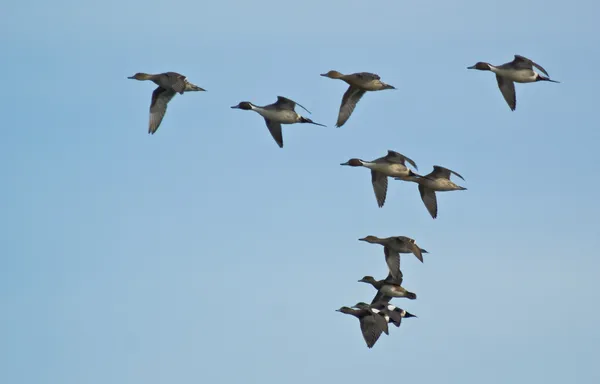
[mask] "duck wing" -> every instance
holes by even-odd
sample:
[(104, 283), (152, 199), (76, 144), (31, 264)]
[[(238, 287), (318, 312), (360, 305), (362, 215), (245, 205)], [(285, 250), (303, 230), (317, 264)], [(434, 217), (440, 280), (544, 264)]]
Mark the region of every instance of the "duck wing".
[(340, 127), (344, 125), (347, 121), (354, 110), (357, 104), (366, 92), (358, 87), (350, 86), (344, 94), (342, 100), (336, 125), (336, 127)]
[(281, 124), (265, 118), (265, 122), (273, 138), (281, 149), (283, 146), (283, 141)]
[(426, 208), (434, 220), (437, 216), (437, 201), (435, 191), (420, 184), (419, 183), (418, 187), (420, 194), (422, 200)]
[(518, 68), (523, 68), (532, 69), (532, 66), (534, 66), (542, 72), (547, 76), (550, 76), (547, 72), (543, 67), (536, 63), (532, 60), (520, 55), (514, 55), (513, 65), (514, 63)]
[(159, 86), (153, 91), (152, 96), (150, 110), (149, 126), (148, 131), (150, 134), (154, 134), (159, 127), (166, 113), (167, 106), (171, 99), (175, 96), (176, 92), (173, 90), (169, 90)]
[(511, 110), (515, 111), (516, 107), (516, 93), (515, 89), (514, 82), (501, 76), (496, 75), (498, 86), (504, 98)]
[(371, 169), (372, 181), (373, 189), (375, 194), (378, 205), (380, 208), (384, 205), (386, 197), (388, 184), (388, 178), (385, 174), (372, 170)]
[(430, 174), (429, 176), (433, 176), (435, 178), (444, 178), (449, 180), (451, 175), (452, 174), (453, 174), (460, 178), (464, 180), (464, 178), (458, 173), (454, 171), (447, 168), (436, 165), (433, 166), (434, 169)]
[(278, 107), (280, 109), (285, 109), (294, 111), (296, 105), (300, 106), (302, 108), (307, 112), (310, 114), (312, 113), (300, 104), (292, 100), (282, 96), (277, 96), (277, 100), (273, 105)]

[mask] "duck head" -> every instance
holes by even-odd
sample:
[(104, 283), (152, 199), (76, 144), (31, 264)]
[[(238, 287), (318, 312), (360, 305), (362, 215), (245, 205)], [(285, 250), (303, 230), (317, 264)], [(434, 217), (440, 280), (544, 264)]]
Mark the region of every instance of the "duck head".
[(357, 281), (360, 282), (369, 283), (372, 284), (376, 282), (376, 280), (371, 276), (365, 276), (361, 279)]
[(319, 75), (325, 77), (326, 77), (334, 79), (339, 79), (343, 77), (343, 74), (339, 72), (334, 70), (331, 70), (324, 74)]
[(253, 110), (252, 109), (253, 104), (249, 102), (245, 101), (241, 102), (235, 106), (231, 106), (232, 109)]
[(357, 239), (360, 241), (365, 241), (371, 243), (378, 243), (380, 239), (375, 236), (370, 235), (363, 238)]
[(482, 62), (478, 62), (474, 65), (466, 68), (468, 69), (487, 70), (491, 70), (490, 65), (489, 63)]
[(137, 73), (132, 76), (128, 77), (128, 79), (144, 80), (148, 80), (151, 79), (151, 75), (144, 73)]
[(347, 314), (350, 314), (354, 312), (354, 310), (353, 309), (346, 306), (344, 306), (340, 308), (335, 311), (343, 313)]
[(356, 167), (361, 166), (363, 165), (363, 161), (361, 159), (353, 158), (344, 163), (339, 164), (342, 165), (346, 165)]

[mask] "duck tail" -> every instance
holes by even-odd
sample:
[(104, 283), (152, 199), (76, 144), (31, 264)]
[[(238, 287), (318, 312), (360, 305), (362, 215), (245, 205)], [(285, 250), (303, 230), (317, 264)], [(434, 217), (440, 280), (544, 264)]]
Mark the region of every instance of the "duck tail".
[[(196, 85), (189, 82), (186, 82), (184, 92), (197, 91), (206, 91), (206, 90)], [(183, 93), (182, 91), (181, 93)]]
[(300, 116), (300, 118), (299, 122), (302, 123), (308, 123), (320, 126), (326, 127), (325, 125), (318, 123), (315, 122), (310, 119), (306, 118), (302, 116)]
[(536, 80), (539, 81), (546, 81), (556, 83), (560, 83), (559, 81), (551, 80), (550, 78), (540, 75), (539, 75)]

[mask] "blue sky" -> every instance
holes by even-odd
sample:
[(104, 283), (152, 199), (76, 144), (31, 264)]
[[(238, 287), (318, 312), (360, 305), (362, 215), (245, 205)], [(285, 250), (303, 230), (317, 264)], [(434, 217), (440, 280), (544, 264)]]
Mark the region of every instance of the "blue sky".
[[(419, 383), (598, 382), (600, 375), (594, 365), (600, 352), (598, 273), (600, 245), (597, 164), (600, 159), (597, 102), (599, 53), (598, 1), (517, 1), (493, 2), (301, 1), (140, 2), (32, 1), (6, 3), (0, 16), (3, 124), (0, 157), (2, 215), (0, 223), (0, 382), (13, 384), (188, 383), (251, 383), (362, 382), (376, 375)], [(381, 338), (372, 350), (366, 348), (356, 320), (333, 310), (373, 298), (374, 289), (356, 281), (366, 274), (384, 278), (386, 270), (381, 247), (357, 241), (365, 235), (408, 235), (429, 251), (422, 266), (414, 257), (403, 257), (404, 287), (418, 294), (418, 300), (393, 300), (417, 316)], [(338, 165), (352, 157), (374, 160), (390, 148), (413, 158), (423, 173), (440, 164), (463, 174), (468, 191), (438, 194), (439, 219), (431, 220), (414, 184), (390, 182), (385, 208), (377, 208), (368, 171)], [(510, 112), (491, 74), (465, 69), (478, 61), (505, 63), (518, 53), (539, 62), (560, 83), (517, 84), (517, 111)], [(156, 136), (147, 135), (148, 110), (153, 84), (125, 79), (137, 72), (178, 71), (209, 92), (175, 96)], [(284, 126), (284, 149), (278, 148), (258, 115), (228, 108), (245, 99), (264, 106), (279, 95), (289, 97), (311, 110), (310, 118), (329, 127), (305, 125)], [(329, 69), (374, 72), (399, 90), (366, 94), (344, 128), (333, 128), (346, 84), (318, 76)]]

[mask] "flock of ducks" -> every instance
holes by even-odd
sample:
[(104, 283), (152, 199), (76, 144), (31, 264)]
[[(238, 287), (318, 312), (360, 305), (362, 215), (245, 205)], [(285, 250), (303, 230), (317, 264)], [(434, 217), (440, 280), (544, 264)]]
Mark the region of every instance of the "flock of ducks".
[[(372, 348), (382, 333), (389, 334), (388, 324), (392, 323), (399, 328), (402, 319), (416, 316), (390, 303), (392, 298), (416, 299), (417, 295), (402, 287), (403, 275), (400, 266), (400, 254), (414, 254), (419, 261), (423, 262), (423, 254), (428, 252), (417, 245), (414, 239), (404, 236), (381, 238), (370, 235), (358, 240), (383, 246), (385, 259), (389, 272), (385, 279), (377, 280), (371, 276), (366, 276), (358, 281), (372, 285), (377, 292), (370, 304), (361, 301), (352, 307), (342, 306), (337, 312), (351, 315), (359, 319), (361, 331), (368, 348)], [(422, 200), (427, 210), (433, 219), (437, 218), (438, 212), (436, 192), (467, 190), (450, 180), (452, 174), (464, 180), (460, 174), (450, 169), (435, 165), (429, 174), (421, 175), (408, 168), (406, 162), (417, 171), (417, 165), (413, 160), (395, 151), (389, 150), (386, 155), (371, 161), (367, 161), (357, 158), (352, 158), (340, 165), (369, 168), (371, 172), (371, 181), (378, 206), (383, 208), (386, 198), (389, 177), (402, 181), (416, 183)], [(514, 83), (529, 83), (541, 81), (558, 82), (550, 79), (546, 70), (538, 64), (529, 59), (516, 54), (511, 62), (496, 66), (485, 62), (479, 62), (467, 68), (495, 73), (499, 88), (510, 109), (514, 111), (516, 107), (516, 96)], [(176, 94), (206, 90), (189, 82), (185, 76), (175, 72), (156, 74), (137, 73), (129, 78), (142, 81), (149, 80), (158, 85), (152, 94), (148, 130), (149, 134), (155, 134), (165, 115), (168, 104)], [(303, 106), (283, 96), (278, 96), (274, 103), (263, 106), (258, 106), (248, 101), (243, 101), (230, 108), (256, 112), (264, 118), (266, 126), (279, 147), (283, 148), (282, 124), (306, 123), (323, 126), (299, 114), (294, 110), (297, 105), (309, 113)], [(381, 81), (380, 76), (366, 72), (345, 74), (332, 70), (320, 76), (345, 81), (349, 86), (342, 98), (337, 120), (336, 127), (341, 127), (348, 121), (356, 106), (365, 93), (397, 88)], [(534, 67), (546, 75), (546, 77), (534, 71)]]

